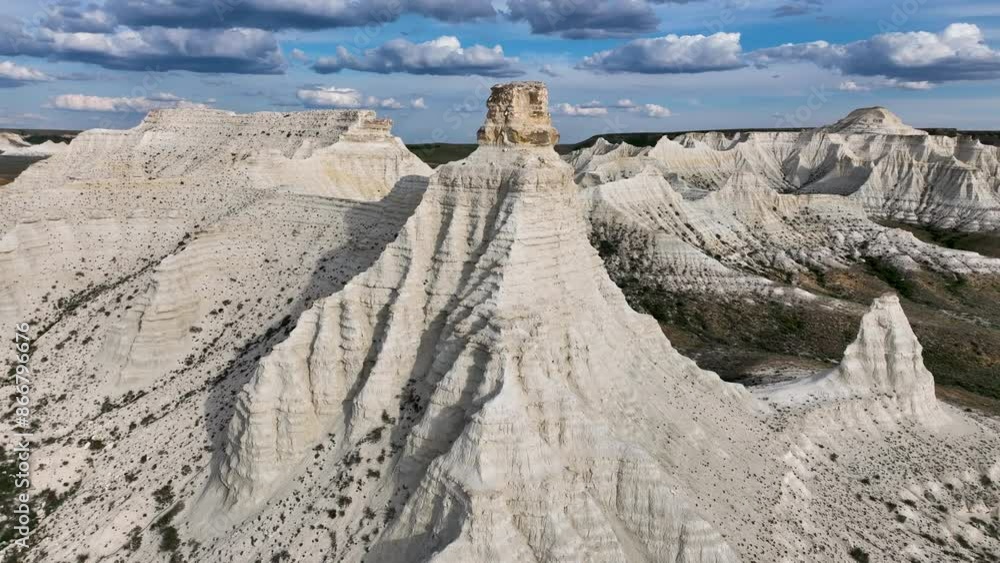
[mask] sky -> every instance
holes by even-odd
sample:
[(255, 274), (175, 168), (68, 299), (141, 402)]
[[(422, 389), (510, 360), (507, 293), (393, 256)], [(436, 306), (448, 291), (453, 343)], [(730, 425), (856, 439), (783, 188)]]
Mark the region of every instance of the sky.
[(1000, 3), (995, 1), (861, 0), (0, 0), (0, 127), (74, 129), (134, 127), (151, 108), (206, 107), (239, 112), (371, 108), (394, 121), (393, 131), (407, 142), (471, 142), (482, 121), (490, 85), (513, 80), (542, 80), (549, 85), (552, 116), (564, 142), (575, 142), (598, 133), (765, 127), (806, 127), (832, 123), (858, 107), (885, 105), (913, 126), (1000, 130)]

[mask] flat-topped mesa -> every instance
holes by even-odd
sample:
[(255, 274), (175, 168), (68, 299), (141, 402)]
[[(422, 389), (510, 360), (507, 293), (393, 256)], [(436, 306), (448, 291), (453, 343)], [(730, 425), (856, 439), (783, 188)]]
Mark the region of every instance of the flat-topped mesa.
[(873, 134), (914, 136), (927, 135), (925, 131), (916, 129), (906, 124), (895, 114), (882, 106), (856, 109), (827, 129), (832, 132), (844, 134)]
[(480, 145), (507, 145), (552, 146), (558, 142), (559, 134), (552, 125), (548, 107), (548, 92), (544, 83), (535, 81), (529, 82), (513, 82), (493, 86), (487, 104), (488, 111), (485, 124), (478, 130), (478, 141)]

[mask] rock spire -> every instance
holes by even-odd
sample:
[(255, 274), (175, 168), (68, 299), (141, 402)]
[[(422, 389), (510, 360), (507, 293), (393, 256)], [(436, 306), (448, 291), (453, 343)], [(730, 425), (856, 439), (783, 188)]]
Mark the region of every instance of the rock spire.
[(543, 82), (513, 82), (493, 86), (487, 105), (488, 110), (485, 124), (479, 129), (478, 140), (480, 145), (517, 145), (550, 146), (555, 145), (559, 139), (559, 134), (552, 125), (548, 107), (548, 92)]

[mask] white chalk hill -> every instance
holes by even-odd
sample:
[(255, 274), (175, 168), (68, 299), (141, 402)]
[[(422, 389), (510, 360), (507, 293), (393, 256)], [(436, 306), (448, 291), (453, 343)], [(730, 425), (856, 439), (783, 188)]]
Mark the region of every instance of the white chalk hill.
[(933, 377), (923, 363), (922, 348), (907, 319), (897, 296), (889, 294), (876, 299), (862, 321), (856, 340), (849, 345), (839, 366), (829, 372), (809, 379), (777, 386), (767, 391), (774, 400), (801, 400), (805, 395), (824, 396), (828, 399), (851, 398), (873, 398), (888, 405), (890, 411), (909, 416), (928, 424), (938, 424), (942, 414), (935, 397)]
[[(737, 555), (699, 514), (669, 467), (687, 457), (720, 463), (728, 454), (711, 445), (724, 441), (736, 421), (751, 416), (751, 400), (745, 391), (701, 370), (671, 347), (652, 319), (631, 311), (587, 241), (587, 227), (569, 169), (553, 151), (545, 88), (535, 83), (495, 87), (479, 149), (467, 159), (438, 169), (419, 207), (378, 261), (339, 292), (307, 310), (288, 339), (262, 360), (255, 376), (241, 394), (218, 467), (192, 517), (207, 524), (244, 517), (261, 507), (321, 443), (335, 442), (333, 473), (364, 492), (366, 507), (350, 504), (344, 519), (365, 524), (363, 509), (398, 513), (371, 545), (349, 540), (337, 554), (354, 561), (369, 549), (372, 561), (668, 560), (734, 562)], [(372, 448), (391, 452), (371, 481), (348, 464)], [(703, 414), (697, 422), (689, 415), (694, 406)], [(755, 431), (740, 421), (738, 433)], [(533, 109), (539, 115), (518, 122)]]
[[(414, 214), (371, 268), (303, 314), (292, 334), (263, 359), (243, 392), (205, 488), (187, 515), (189, 526), (219, 556), (259, 549), (244, 539), (278, 531), (293, 542), (301, 560), (430, 561), (673, 561), (717, 563), (745, 560), (778, 561), (825, 551), (842, 560), (851, 531), (889, 522), (867, 511), (853, 476), (836, 466), (821, 480), (810, 466), (828, 461), (816, 453), (827, 442), (855, 458), (884, 455), (886, 444), (861, 433), (823, 434), (836, 428), (877, 427), (882, 422), (866, 410), (891, 391), (906, 399), (884, 413), (902, 442), (941, 448), (941, 438), (925, 428), (923, 416), (938, 408), (904, 316), (879, 300), (838, 375), (855, 392), (848, 397), (823, 397), (824, 384), (806, 383), (805, 400), (784, 404), (767, 391), (760, 393), (776, 410), (676, 353), (652, 319), (631, 311), (590, 245), (571, 169), (555, 155), (544, 87), (536, 82), (495, 86), (478, 150), (467, 159), (440, 167)], [(971, 476), (1000, 469), (985, 451), (997, 443), (996, 430), (970, 424), (957, 429), (967, 440), (969, 458), (957, 465)], [(916, 533), (878, 541), (879, 550), (925, 549)], [(906, 476), (901, 472), (879, 484), (890, 496)], [(318, 528), (305, 511), (327, 513)], [(907, 465), (916, 473), (927, 473), (915, 459)], [(838, 412), (844, 400), (852, 402), (847, 415)]]
[(963, 135), (955, 137), (933, 135), (906, 125), (900, 118), (884, 107), (860, 108), (830, 126), (798, 132), (747, 132), (730, 135), (718, 132), (690, 132), (672, 139), (664, 135), (654, 147), (642, 148), (600, 141), (565, 157), (574, 166), (577, 183), (589, 187), (635, 176), (648, 168), (657, 170), (682, 192), (695, 194), (722, 189), (735, 176), (753, 174), (772, 190), (784, 193), (842, 195), (860, 203), (870, 216), (968, 231), (988, 231), (1000, 228), (1000, 148), (984, 145), (977, 139)]

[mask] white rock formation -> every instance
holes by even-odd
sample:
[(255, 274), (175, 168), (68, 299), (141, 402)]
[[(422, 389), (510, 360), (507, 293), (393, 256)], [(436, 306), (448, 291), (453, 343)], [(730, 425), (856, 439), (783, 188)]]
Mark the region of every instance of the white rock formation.
[(804, 401), (803, 397), (823, 395), (832, 400), (857, 399), (887, 402), (902, 416), (911, 416), (929, 424), (939, 424), (942, 413), (935, 396), (933, 375), (924, 366), (921, 346), (908, 321), (897, 296), (888, 294), (874, 300), (868, 313), (864, 315), (856, 340), (849, 345), (839, 366), (827, 373), (805, 380), (778, 386), (766, 391), (771, 399), (778, 401)]
[[(0, 199), (3, 217), (34, 217), (6, 232), (6, 268), (32, 273), (35, 289), (23, 284), (35, 323), (39, 429), (33, 485), (63, 496), (43, 514), (35, 546), (18, 556), (33, 563), (53, 561), (358, 561), (848, 561), (852, 553), (890, 562), (903, 554), (924, 561), (998, 558), (996, 482), (1000, 482), (1000, 422), (937, 403), (939, 424), (926, 424), (933, 403), (914, 339), (890, 300), (866, 319), (839, 382), (805, 382), (793, 402), (775, 391), (728, 385), (675, 351), (652, 319), (630, 311), (587, 240), (586, 205), (568, 167), (542, 139), (554, 139), (539, 84), (498, 87), (482, 144), (470, 158), (440, 167), (425, 192), (412, 177), (376, 203), (294, 193), (277, 183), (260, 185), (251, 165), (235, 164), (204, 181), (180, 171), (203, 166), (174, 151), (170, 134), (143, 149), (168, 178), (148, 180), (134, 149), (106, 145), (127, 157), (94, 156), (103, 172), (77, 182), (65, 176), (88, 173), (82, 165), (46, 184), (40, 171), (31, 187)], [(609, 206), (638, 217), (638, 202), (656, 193), (666, 208), (642, 219), (652, 232), (672, 203), (693, 229), (662, 223), (672, 241), (700, 249), (697, 235), (732, 240), (758, 230), (748, 247), (788, 236), (783, 217), (801, 216), (825, 196), (791, 199), (746, 179), (711, 194), (679, 190), (659, 178), (603, 194)], [(693, 205), (722, 196), (739, 216), (717, 228)], [(180, 541), (173, 553), (161, 549), (175, 531)], [(333, 136), (320, 128), (304, 138)]]
[[(0, 194), (0, 320), (4, 326), (37, 315), (43, 303), (50, 304), (118, 278), (112, 272), (134, 272), (163, 260), (180, 245), (186, 245), (195, 233), (209, 230), (213, 224), (244, 212), (266, 216), (271, 205), (302, 201), (292, 193), (360, 201), (382, 200), (397, 185), (417, 186), (430, 170), (389, 133), (389, 121), (377, 119), (372, 111), (328, 111), (239, 115), (216, 110), (155, 110), (137, 127), (128, 131), (92, 130), (78, 136), (67, 151), (30, 167)], [(188, 276), (192, 267), (174, 268)], [(41, 286), (32, 280), (45, 279), (52, 283)], [(340, 204), (345, 209), (353, 205), (346, 201)]]
[(760, 177), (771, 189), (780, 192), (837, 194), (859, 200), (870, 216), (970, 231), (1000, 229), (1000, 148), (982, 145), (978, 140), (962, 136), (955, 138), (932, 136), (908, 126), (886, 108), (862, 108), (829, 127), (797, 133), (750, 132), (730, 137), (717, 133), (689, 133), (672, 140), (664, 136), (655, 147), (639, 149), (632, 147), (612, 147), (602, 143), (566, 157), (574, 165), (578, 182), (587, 187), (632, 176), (648, 168), (656, 169), (682, 190), (719, 190), (732, 176), (750, 172)]
[[(263, 359), (243, 392), (207, 485), (185, 516), (215, 557), (256, 548), (241, 539), (274, 526), (300, 537), (305, 547), (322, 539), (295, 520), (307, 498), (332, 515), (324, 524), (333, 543), (296, 552), (303, 560), (452, 561), (692, 561), (779, 560), (830, 549), (833, 559), (845, 556), (839, 535), (868, 517), (857, 511), (853, 478), (835, 468), (833, 480), (810, 478), (816, 445), (798, 442), (827, 438), (803, 433), (814, 416), (824, 417), (827, 432), (856, 420), (824, 414), (835, 402), (811, 397), (791, 412), (773, 410), (678, 355), (649, 318), (631, 312), (585, 239), (586, 229), (570, 173), (549, 147), (511, 141), (518, 133), (506, 132), (498, 146), (487, 138), (470, 158), (440, 167), (413, 216), (373, 267), (304, 313), (288, 338)], [(901, 343), (881, 365), (873, 345), (848, 354), (882, 372), (856, 384), (859, 410), (875, 404), (888, 373), (902, 390), (906, 377), (894, 362), (907, 354), (899, 314), (866, 321), (862, 341), (894, 337)], [(894, 419), (902, 440), (940, 448), (941, 441), (904, 416)], [(516, 83), (495, 88), (489, 115), (510, 115), (507, 105), (527, 86)], [(842, 434), (836, 448), (878, 456), (882, 446), (860, 434)], [(965, 431), (971, 444), (997, 443), (996, 428)], [(547, 125), (534, 115), (533, 131)], [(885, 540), (878, 549), (895, 549)]]
[[(399, 510), (373, 545), (345, 544), (336, 553), (353, 561), (367, 551), (378, 561), (559, 560), (569, 561), (645, 559), (726, 562), (738, 559), (667, 469), (671, 458), (685, 456), (721, 460), (722, 452), (702, 449), (692, 437), (723, 439), (729, 417), (752, 411), (747, 393), (699, 369), (672, 349), (651, 319), (631, 312), (586, 239), (587, 228), (568, 166), (534, 132), (550, 129), (544, 96), (533, 96), (539, 85), (518, 83), (493, 88), (488, 115), (506, 115), (500, 138), (481, 136), (481, 147), (468, 159), (440, 167), (415, 213), (372, 268), (305, 313), (289, 337), (263, 360), (240, 398), (217, 470), (191, 516), (197, 527), (240, 520), (256, 511), (297, 473), (315, 447), (333, 436), (338, 448), (320, 471), (333, 472), (371, 442), (392, 452), (371, 481), (356, 476), (367, 506)], [(701, 404), (705, 415), (697, 422), (682, 414), (691, 405)], [(357, 523), (363, 507), (350, 507), (345, 519)], [(636, 439), (660, 432), (656, 446)]]
[(32, 144), (24, 140), (20, 135), (10, 132), (0, 132), (0, 155), (7, 156), (22, 156), (43, 158), (61, 152), (68, 146), (66, 143), (58, 143), (50, 140), (39, 144)]
[(616, 274), (631, 277), (670, 291), (733, 296), (750, 293), (788, 291), (770, 280), (782, 281), (798, 273), (844, 268), (870, 257), (894, 261), (905, 260), (908, 267), (957, 274), (1000, 274), (1000, 260), (924, 243), (905, 231), (885, 227), (871, 221), (858, 201), (827, 194), (781, 194), (770, 188), (764, 175), (753, 173), (748, 164), (743, 172), (733, 174), (716, 190), (683, 193), (657, 169), (649, 167), (630, 177), (586, 189), (583, 194), (589, 202), (593, 238), (614, 249), (605, 259)]

